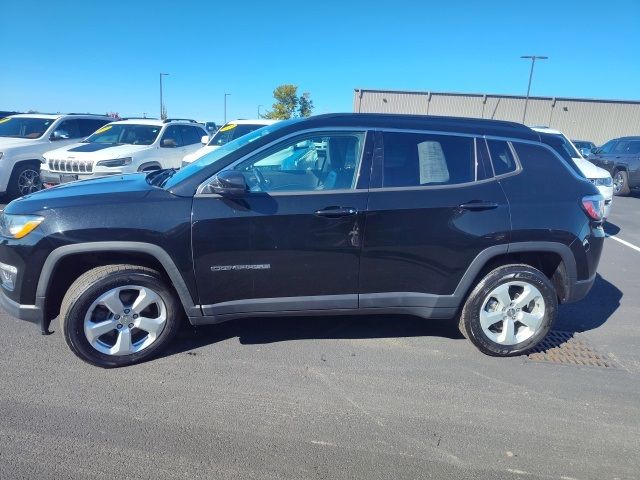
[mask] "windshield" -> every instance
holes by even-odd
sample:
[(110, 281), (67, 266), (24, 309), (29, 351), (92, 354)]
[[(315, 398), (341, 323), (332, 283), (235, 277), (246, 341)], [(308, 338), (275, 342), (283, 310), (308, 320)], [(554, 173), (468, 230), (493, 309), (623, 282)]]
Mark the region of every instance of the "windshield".
[(42, 137), (47, 130), (56, 119), (51, 119), (31, 117), (8, 117), (6, 118), (0, 119), (0, 137), (8, 137), (34, 139)]
[(152, 145), (161, 129), (161, 126), (133, 124), (110, 124), (102, 127), (95, 132), (85, 140), (85, 142), (92, 143), (119, 144), (144, 145)]
[(250, 143), (283, 127), (289, 125), (298, 120), (290, 120), (288, 121), (281, 121), (275, 124), (262, 127), (238, 138), (203, 156), (191, 164), (182, 168), (165, 184), (165, 188), (169, 188), (196, 173), (202, 169), (214, 164), (221, 159)]
[(208, 144), (210, 146), (221, 146), (248, 133), (252, 132), (263, 127), (265, 125), (255, 124), (242, 124), (228, 123), (219, 129), (214, 136), (213, 136)]

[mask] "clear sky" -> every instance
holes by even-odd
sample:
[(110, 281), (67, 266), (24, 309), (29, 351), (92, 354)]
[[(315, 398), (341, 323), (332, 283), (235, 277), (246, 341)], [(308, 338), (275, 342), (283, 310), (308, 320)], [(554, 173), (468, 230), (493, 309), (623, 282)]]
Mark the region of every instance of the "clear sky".
[(255, 118), (258, 106), (271, 107), (273, 89), (281, 83), (292, 83), (311, 93), (316, 113), (352, 110), (353, 88), (368, 88), (525, 94), (530, 64), (518, 57), (525, 54), (547, 55), (551, 58), (536, 65), (531, 95), (640, 99), (640, 0), (574, 1), (563, 0), (511, 1), (382, 1), (330, 0), (283, 1), (125, 0), (0, 0), (2, 35), (0, 43), (0, 110), (36, 110), (46, 112), (118, 112), (123, 115), (159, 116), (159, 71), (171, 74), (164, 81), (164, 96), (169, 116), (221, 121), (223, 116), (223, 94), (230, 93), (227, 118)]

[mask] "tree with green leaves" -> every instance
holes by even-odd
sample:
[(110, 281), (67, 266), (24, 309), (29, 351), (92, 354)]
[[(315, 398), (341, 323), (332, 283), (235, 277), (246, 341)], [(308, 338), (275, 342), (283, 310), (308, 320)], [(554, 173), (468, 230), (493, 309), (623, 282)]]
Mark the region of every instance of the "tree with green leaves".
[(284, 84), (277, 87), (273, 92), (273, 96), (276, 101), (273, 103), (272, 110), (264, 114), (263, 117), (269, 119), (282, 120), (297, 117), (307, 117), (311, 115), (313, 108), (313, 103), (308, 92), (304, 92), (302, 96), (297, 95), (298, 86), (291, 84)]

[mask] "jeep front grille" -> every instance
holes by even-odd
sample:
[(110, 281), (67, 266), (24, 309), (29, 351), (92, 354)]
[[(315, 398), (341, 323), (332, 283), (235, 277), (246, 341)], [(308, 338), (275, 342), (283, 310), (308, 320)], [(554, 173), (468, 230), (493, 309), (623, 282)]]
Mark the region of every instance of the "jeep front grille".
[(53, 159), (48, 162), (49, 169), (54, 172), (71, 173), (91, 173), (93, 170), (93, 162), (89, 161), (73, 160), (55, 160)]

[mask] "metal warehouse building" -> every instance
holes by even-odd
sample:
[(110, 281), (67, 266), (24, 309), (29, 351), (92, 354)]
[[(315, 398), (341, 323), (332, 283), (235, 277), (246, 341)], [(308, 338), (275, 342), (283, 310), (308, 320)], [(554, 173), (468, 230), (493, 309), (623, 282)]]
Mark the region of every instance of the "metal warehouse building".
[[(529, 97), (525, 124), (532, 126), (548, 126), (562, 131), (574, 140), (590, 140), (600, 146), (611, 138), (628, 135), (640, 135), (640, 101), (607, 100), (557, 97)], [(356, 89), (354, 97), (354, 112), (373, 113), (402, 113), (484, 118), (522, 122), (526, 97), (511, 95), (379, 90)]]

